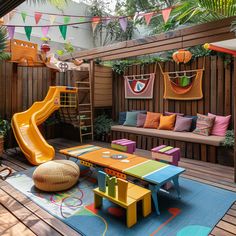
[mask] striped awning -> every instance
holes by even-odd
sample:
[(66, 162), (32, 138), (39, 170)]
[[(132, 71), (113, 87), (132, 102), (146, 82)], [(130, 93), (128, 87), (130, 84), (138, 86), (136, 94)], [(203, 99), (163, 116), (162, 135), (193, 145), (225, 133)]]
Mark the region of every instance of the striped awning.
[(8, 13), (19, 5), (25, 1), (26, 0), (0, 0), (0, 17), (2, 17)]

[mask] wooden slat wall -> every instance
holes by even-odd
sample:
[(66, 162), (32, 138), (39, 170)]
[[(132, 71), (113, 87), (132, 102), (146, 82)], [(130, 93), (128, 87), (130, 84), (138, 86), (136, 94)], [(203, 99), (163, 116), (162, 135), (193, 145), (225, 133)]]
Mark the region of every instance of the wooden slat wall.
[[(205, 70), (203, 78), (203, 99), (199, 100), (186, 101), (168, 100), (163, 99), (164, 83), (159, 67), (157, 67), (154, 89), (154, 98), (149, 100), (139, 99), (125, 99), (124, 94), (124, 81), (123, 76), (114, 75), (113, 79), (114, 109), (114, 118), (117, 120), (120, 111), (135, 110), (143, 109), (148, 111), (161, 112), (167, 111), (176, 112), (180, 112), (189, 115), (196, 115), (196, 113), (206, 114), (209, 112), (220, 115), (227, 115), (231, 114), (233, 117), (233, 89), (232, 85), (233, 81), (233, 64), (231, 61), (228, 65), (222, 57), (210, 56), (212, 57), (206, 57), (205, 62)], [(125, 73), (127, 75), (154, 72), (154, 64), (150, 64), (143, 68), (139, 65), (130, 66)], [(172, 62), (161, 63), (161, 64), (164, 71), (170, 71), (181, 70), (180, 66)], [(204, 57), (200, 57), (184, 68), (186, 69), (195, 69), (203, 67)]]
[(111, 107), (112, 105), (112, 70), (110, 67), (106, 67), (97, 65), (95, 66), (94, 81), (94, 107)]
[[(153, 99), (146, 100), (144, 99), (125, 99), (124, 94), (124, 78), (114, 73), (113, 82), (113, 115), (115, 120), (118, 120), (119, 111), (144, 110), (164, 113), (164, 111), (177, 112), (183, 113), (189, 115), (196, 115), (197, 113), (206, 114), (209, 112), (220, 115), (232, 115), (230, 128), (233, 128), (233, 121), (234, 117), (233, 106), (233, 62), (228, 63), (221, 57), (212, 56), (205, 59), (205, 70), (203, 78), (203, 99), (199, 100), (186, 101), (170, 100), (163, 99), (164, 87), (164, 82), (159, 67), (157, 67), (154, 89), (154, 95)], [(150, 150), (152, 147), (163, 144), (180, 147), (182, 157), (211, 162), (215, 163), (220, 162), (217, 148), (212, 146), (207, 145), (169, 140), (140, 135), (131, 134), (112, 131), (112, 139), (124, 138), (128, 138), (132, 140), (136, 140), (138, 148)], [(130, 66), (124, 74), (127, 75), (154, 72), (155, 64), (145, 65), (144, 68), (139, 65)], [(172, 62), (160, 63), (164, 71), (184, 70), (184, 66), (180, 66)], [(202, 68), (204, 63), (204, 58), (199, 57), (196, 60), (185, 66), (185, 69), (193, 69)]]

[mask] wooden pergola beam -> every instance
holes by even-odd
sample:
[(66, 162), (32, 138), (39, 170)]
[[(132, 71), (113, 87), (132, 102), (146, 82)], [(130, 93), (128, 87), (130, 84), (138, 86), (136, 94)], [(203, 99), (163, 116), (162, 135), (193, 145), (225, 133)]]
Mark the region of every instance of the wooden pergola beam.
[(0, 0), (0, 17), (2, 17), (14, 9), (19, 5), (25, 1), (26, 0)]
[(231, 17), (223, 20), (216, 21), (185, 28), (149, 37), (133, 40), (118, 43), (110, 45), (104, 47), (100, 47), (89, 50), (80, 51), (76, 52), (71, 55), (65, 55), (59, 58), (62, 60), (69, 60), (73, 58), (84, 59), (92, 60), (98, 58), (102, 60), (113, 60), (156, 53), (174, 49), (184, 48), (201, 44), (208, 43), (235, 38), (234, 32), (230, 32), (230, 27), (232, 22), (236, 17)]

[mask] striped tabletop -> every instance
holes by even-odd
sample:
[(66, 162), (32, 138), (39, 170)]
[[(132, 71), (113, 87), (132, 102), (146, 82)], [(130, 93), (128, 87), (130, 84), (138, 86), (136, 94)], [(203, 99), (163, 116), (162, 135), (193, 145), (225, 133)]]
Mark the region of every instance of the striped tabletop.
[[(83, 146), (79, 146), (71, 148), (60, 150), (60, 153), (80, 159), (103, 167), (107, 167), (118, 171), (126, 174), (132, 176), (142, 179), (155, 184), (159, 184), (163, 183), (172, 178), (184, 172), (186, 170), (183, 168), (174, 166), (164, 163), (152, 160), (149, 160), (143, 157), (140, 157), (132, 154), (122, 153), (121, 152), (92, 145), (85, 145)], [(128, 157), (125, 159), (119, 160), (108, 157), (114, 154), (122, 154)]]

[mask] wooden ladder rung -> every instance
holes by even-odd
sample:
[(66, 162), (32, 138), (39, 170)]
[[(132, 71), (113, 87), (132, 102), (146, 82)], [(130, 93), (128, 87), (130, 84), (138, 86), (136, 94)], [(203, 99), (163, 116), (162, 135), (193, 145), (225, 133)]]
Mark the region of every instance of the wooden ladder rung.
[(93, 135), (93, 133), (89, 132), (91, 133), (86, 133), (80, 135), (84, 136), (89, 135)]
[(91, 103), (86, 103), (88, 104), (79, 104), (79, 106), (91, 106)]
[(84, 81), (78, 81), (75, 83), (80, 84), (90, 84), (90, 82)]
[(79, 111), (79, 113), (91, 113), (93, 111)]
[(78, 87), (78, 90), (90, 90), (90, 87)]

